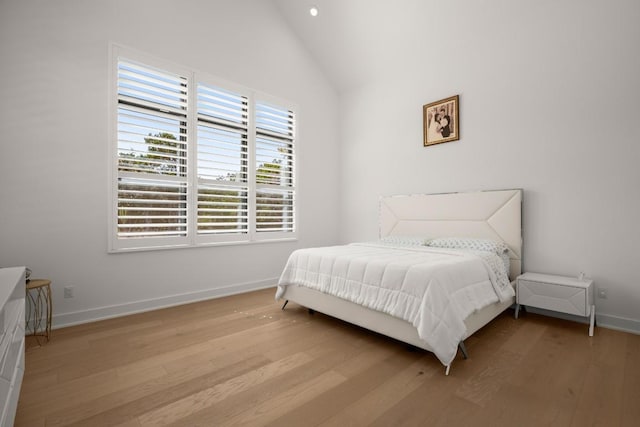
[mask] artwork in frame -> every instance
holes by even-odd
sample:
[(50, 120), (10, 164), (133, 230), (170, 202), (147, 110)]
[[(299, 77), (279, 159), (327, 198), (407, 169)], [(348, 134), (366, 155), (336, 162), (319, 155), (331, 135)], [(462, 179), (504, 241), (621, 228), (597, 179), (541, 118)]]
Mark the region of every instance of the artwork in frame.
[(459, 94), (451, 97), (424, 105), (423, 108), (423, 120), (424, 146), (428, 146), (448, 142), (455, 141), (460, 139), (459, 130)]

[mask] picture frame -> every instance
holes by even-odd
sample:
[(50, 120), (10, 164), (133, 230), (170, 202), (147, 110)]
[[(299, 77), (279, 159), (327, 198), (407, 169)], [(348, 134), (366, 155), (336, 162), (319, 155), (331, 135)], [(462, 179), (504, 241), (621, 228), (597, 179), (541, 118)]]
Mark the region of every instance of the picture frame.
[(459, 95), (455, 95), (438, 101), (423, 105), (423, 123), (424, 147), (458, 140), (460, 139), (459, 124)]

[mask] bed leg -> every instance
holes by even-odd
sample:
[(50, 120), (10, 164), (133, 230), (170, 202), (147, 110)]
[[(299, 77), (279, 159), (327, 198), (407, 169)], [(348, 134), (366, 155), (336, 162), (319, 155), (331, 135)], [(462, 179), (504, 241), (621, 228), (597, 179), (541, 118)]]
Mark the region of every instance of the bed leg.
[(462, 340), (459, 344), (458, 348), (459, 348), (462, 354), (464, 359), (468, 359), (468, 355), (466, 347), (463, 341)]
[(281, 309), (282, 310), (284, 310), (289, 301), (290, 300), (285, 300), (285, 301)]
[(451, 365), (449, 364), (450, 365), (446, 365), (445, 376), (448, 376), (449, 374)]

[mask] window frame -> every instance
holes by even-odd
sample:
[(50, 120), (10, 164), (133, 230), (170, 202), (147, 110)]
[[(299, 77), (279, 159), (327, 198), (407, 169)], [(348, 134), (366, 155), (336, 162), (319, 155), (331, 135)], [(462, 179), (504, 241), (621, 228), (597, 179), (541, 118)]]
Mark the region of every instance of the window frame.
[[(109, 133), (108, 156), (109, 172), (108, 253), (114, 253), (222, 245), (249, 244), (298, 240), (297, 185), (297, 159), (296, 155), (298, 107), (290, 102), (211, 75), (207, 73), (192, 69), (119, 45), (111, 44), (109, 63)], [(186, 138), (186, 194), (186, 236), (124, 238), (118, 237), (118, 186), (120, 177), (129, 175), (144, 179), (139, 173), (119, 171), (119, 120), (118, 67), (122, 60), (185, 77), (187, 81)], [(215, 87), (241, 95), (247, 99), (247, 197), (247, 233), (198, 234), (198, 190), (201, 180), (198, 175), (198, 84)], [(285, 188), (293, 194), (292, 207), (293, 227), (291, 231), (258, 231), (256, 211), (258, 185), (256, 181), (257, 176), (256, 157), (256, 140), (258, 132), (256, 128), (256, 105), (259, 103), (275, 106), (292, 114), (292, 173), (291, 186)], [(222, 180), (215, 185), (239, 189), (239, 185)], [(159, 180), (166, 180), (165, 176), (159, 175)]]

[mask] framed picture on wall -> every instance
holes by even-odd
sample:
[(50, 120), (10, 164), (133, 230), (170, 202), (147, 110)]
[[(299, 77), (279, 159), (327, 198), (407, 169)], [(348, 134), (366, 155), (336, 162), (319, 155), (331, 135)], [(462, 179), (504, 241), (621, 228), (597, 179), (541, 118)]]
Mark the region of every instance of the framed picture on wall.
[(455, 141), (460, 139), (459, 130), (459, 94), (451, 97), (424, 105), (423, 108), (423, 120), (424, 146), (428, 146), (448, 142)]

